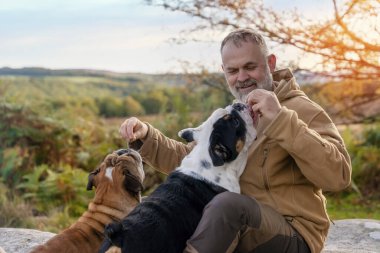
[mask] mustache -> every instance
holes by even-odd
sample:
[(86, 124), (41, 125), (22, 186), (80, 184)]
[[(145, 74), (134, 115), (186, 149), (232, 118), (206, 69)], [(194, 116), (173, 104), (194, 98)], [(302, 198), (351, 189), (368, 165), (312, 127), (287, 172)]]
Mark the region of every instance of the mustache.
[(237, 88), (242, 88), (247, 87), (253, 85), (257, 86), (257, 81), (254, 79), (249, 79), (247, 80), (246, 80), (242, 82), (241, 81), (237, 81), (236, 89)]

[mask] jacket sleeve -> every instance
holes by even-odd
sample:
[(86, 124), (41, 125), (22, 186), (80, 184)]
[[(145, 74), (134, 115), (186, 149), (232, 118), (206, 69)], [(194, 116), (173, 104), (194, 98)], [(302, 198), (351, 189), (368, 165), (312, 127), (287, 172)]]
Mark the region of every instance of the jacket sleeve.
[(275, 139), (281, 147), (288, 151), (305, 177), (315, 185), (320, 188), (327, 191), (338, 191), (344, 189), (350, 184), (352, 171), (350, 158), (342, 139), (336, 127), (323, 109), (318, 110), (314, 112), (307, 124), (299, 118), (297, 112), (283, 107), (277, 116), (263, 132), (268, 138)]
[(191, 150), (193, 146), (193, 143), (187, 144), (171, 139), (167, 137), (148, 123), (146, 123), (148, 126), (148, 131), (147, 135), (144, 139), (130, 143), (130, 147), (138, 150), (143, 159), (143, 161), (155, 169), (163, 173), (168, 174), (172, 171), (179, 166), (182, 160)]

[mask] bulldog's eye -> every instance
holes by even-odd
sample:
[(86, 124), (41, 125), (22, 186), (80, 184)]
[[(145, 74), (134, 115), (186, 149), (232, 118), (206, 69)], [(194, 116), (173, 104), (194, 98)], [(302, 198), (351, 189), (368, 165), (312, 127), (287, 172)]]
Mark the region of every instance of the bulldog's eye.
[(236, 118), (233, 118), (233, 122), (232, 120), (234, 126), (237, 127), (240, 125), (240, 121)]

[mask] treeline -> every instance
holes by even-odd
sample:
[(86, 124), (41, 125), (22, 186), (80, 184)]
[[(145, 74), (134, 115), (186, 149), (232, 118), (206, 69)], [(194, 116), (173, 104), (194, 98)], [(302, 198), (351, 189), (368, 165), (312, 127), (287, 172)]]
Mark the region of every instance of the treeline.
[(85, 108), (88, 113), (107, 118), (112, 117), (125, 117), (133, 115), (142, 115), (162, 113), (169, 113), (184, 110), (185, 107), (190, 111), (195, 112), (199, 111), (203, 112), (229, 103), (231, 98), (225, 96), (217, 89), (212, 89), (195, 85), (167, 85), (146, 83), (142, 82), (134, 83), (123, 81), (104, 78), (74, 77), (0, 77), (1, 86), (6, 90), (4, 97), (8, 102), (20, 105), (31, 106), (43, 112), (56, 114), (57, 110), (69, 109), (75, 107)]
[(122, 97), (115, 97), (111, 96), (95, 98), (96, 112), (99, 116), (106, 117), (122, 117), (134, 115), (147, 115), (163, 113), (174, 113), (183, 110), (194, 112), (198, 112), (226, 105), (228, 102), (222, 99), (218, 92), (206, 89), (196, 92), (185, 87), (177, 87), (173, 88), (159, 88), (146, 92), (135, 93)]

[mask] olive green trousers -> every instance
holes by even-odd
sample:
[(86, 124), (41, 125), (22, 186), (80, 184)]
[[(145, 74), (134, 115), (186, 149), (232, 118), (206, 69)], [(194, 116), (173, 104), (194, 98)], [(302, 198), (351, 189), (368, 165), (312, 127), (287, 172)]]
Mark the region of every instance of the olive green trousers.
[(202, 218), (196, 230), (193, 235), (187, 242), (187, 246), (183, 253), (230, 253), (234, 252), (243, 253), (310, 253), (310, 249), (302, 237), (286, 220), (283, 216), (267, 205), (262, 205), (254, 199), (243, 195), (229, 192), (225, 192), (218, 195), (205, 207)]

